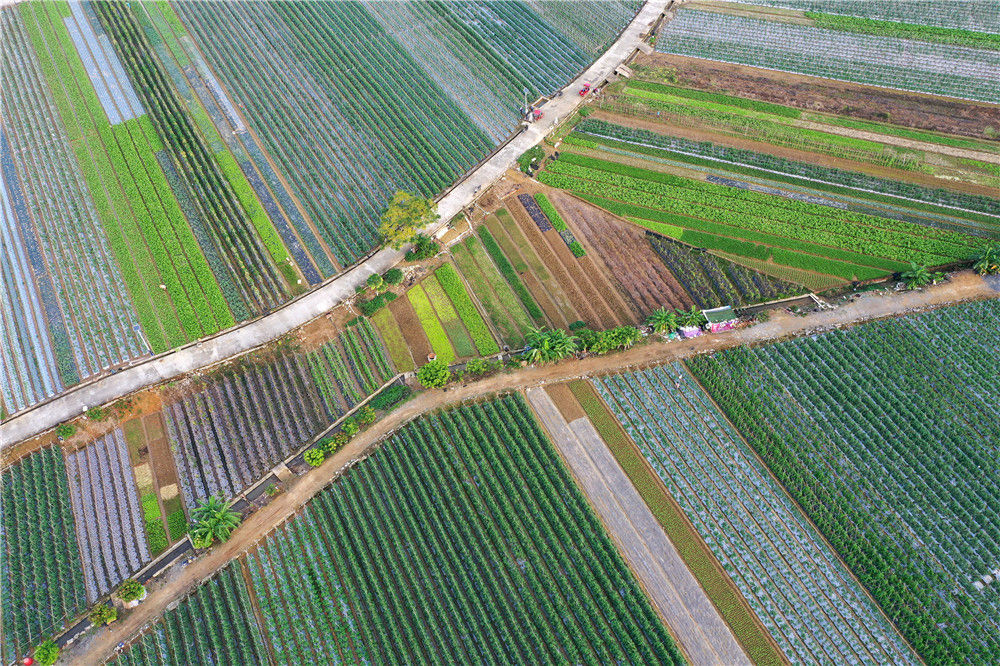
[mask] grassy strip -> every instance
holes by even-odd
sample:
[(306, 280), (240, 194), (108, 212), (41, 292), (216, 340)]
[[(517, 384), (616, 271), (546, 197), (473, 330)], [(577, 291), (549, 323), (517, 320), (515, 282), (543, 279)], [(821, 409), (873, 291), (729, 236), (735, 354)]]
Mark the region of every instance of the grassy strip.
[(763, 113), (797, 119), (801, 117), (801, 110), (792, 107), (719, 93), (696, 90), (640, 80), (633, 80), (628, 82), (627, 86), (631, 88), (655, 92), (727, 106), (756, 111)]
[(683, 511), (671, 497), (645, 459), (597, 395), (590, 383), (585, 380), (574, 380), (567, 385), (621, 467), (664, 530), (681, 557), (754, 663), (759, 665), (784, 664), (784, 659), (755, 618), (735, 586), (719, 565), (711, 551), (684, 515)]
[(507, 281), (530, 316), (535, 320), (543, 318), (543, 313), (519, 277), (490, 232), (485, 226), (479, 226), (478, 234), (487, 252), (493, 260), (500, 272)]
[(445, 329), (458, 357), (470, 357), (475, 355), (475, 348), (472, 341), (451, 301), (435, 275), (431, 275), (420, 284), (424, 289)]
[(917, 40), (995, 50), (1000, 50), (1000, 35), (964, 29), (926, 25), (807, 11), (804, 16), (814, 21), (816, 27), (841, 31)]
[(489, 329), (469, 295), (463, 282), (452, 264), (448, 263), (435, 270), (435, 276), (457, 310), (478, 351), (479, 355), (484, 356), (495, 354), (500, 350)]
[(523, 340), (523, 332), (530, 328), (530, 323), (509, 285), (500, 275), (484, 253), (482, 246), (474, 236), (469, 236), (464, 245), (458, 244), (451, 249), (456, 263), (496, 328), (503, 342), (514, 348), (519, 348)]
[(408, 372), (414, 369), (415, 365), (398, 323), (387, 308), (378, 311), (370, 318), (378, 329), (384, 341), (393, 364), (398, 372)]
[(988, 152), (996, 152), (998, 148), (997, 144), (992, 144), (967, 138), (961, 138), (873, 121), (818, 114), (810, 114), (807, 120), (882, 134), (910, 139), (922, 142)]
[(419, 284), (407, 291), (407, 297), (412, 305), (433, 349), (437, 359), (450, 364), (455, 358), (455, 352), (452, 347), (444, 327), (438, 319), (433, 307), (426, 293)]

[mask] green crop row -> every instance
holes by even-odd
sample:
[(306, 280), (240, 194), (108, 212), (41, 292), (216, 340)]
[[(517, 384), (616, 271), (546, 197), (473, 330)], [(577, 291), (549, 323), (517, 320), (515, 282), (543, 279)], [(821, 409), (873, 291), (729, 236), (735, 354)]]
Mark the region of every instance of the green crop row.
[(846, 249), (860, 246), (866, 254), (899, 262), (914, 261), (931, 265), (946, 263), (950, 259), (964, 259), (974, 252), (975, 244), (969, 238), (947, 230), (928, 228), (910, 223), (865, 215), (742, 189), (681, 178), (672, 175), (574, 155), (567, 155), (565, 159), (547, 168), (548, 177), (541, 179), (550, 184), (652, 208), (683, 210), (685, 215)]
[(721, 93), (696, 90), (640, 80), (628, 81), (627, 87), (647, 91), (712, 103), (726, 107), (734, 107), (791, 118), (800, 118), (802, 112), (798, 109), (787, 106), (734, 96)]
[(540, 319), (544, 316), (542, 311), (515, 271), (492, 235), (483, 225), (478, 228), (478, 234), (486, 250), (503, 276), (507, 281), (531, 317), (535, 319)]
[(373, 314), (372, 319), (381, 334), (389, 353), (391, 359), (397, 371), (402, 373), (413, 370), (415, 366), (407, 344), (400, 328), (394, 317), (388, 309), (382, 309)]
[(499, 347), (468, 293), (463, 282), (452, 264), (448, 263), (435, 270), (435, 276), (457, 310), (458, 314), (472, 338), (480, 356), (488, 356), (499, 352)]
[[(881, 275), (907, 269), (907, 264), (887, 262), (853, 252), (796, 240), (757, 231), (730, 227), (724, 225), (676, 215), (581, 193), (582, 198), (615, 214), (626, 217), (656, 233), (662, 233), (696, 246), (765, 261), (775, 248), (782, 248), (806, 255), (826, 258), (857, 265), (859, 270), (877, 269)], [(684, 230), (678, 235), (670, 233), (680, 222)]]
[(424, 289), (449, 337), (457, 357), (470, 357), (475, 355), (475, 349), (474, 344), (447, 294), (435, 276), (430, 276), (420, 283)]
[[(738, 115), (754, 119), (781, 122), (780, 118), (788, 118), (797, 119), (802, 113), (796, 109), (772, 105), (782, 112), (776, 114), (772, 108), (759, 109), (753, 104), (732, 104), (726, 96), (710, 93), (703, 95), (680, 93), (694, 93), (698, 91), (686, 91), (682, 89), (673, 89), (665, 90), (655, 84), (639, 85), (642, 81), (627, 85), (624, 91), (626, 96), (668, 105), (680, 105), (693, 109), (702, 109), (709, 112)], [(753, 102), (753, 100), (742, 100), (746, 102)], [(730, 98), (736, 100), (741, 98)]]
[(568, 226), (561, 216), (555, 207), (543, 193), (534, 194), (534, 198), (543, 212), (557, 231), (568, 231)]
[(805, 12), (806, 17), (813, 20), (816, 27), (858, 33), (917, 40), (995, 50), (1000, 50), (1000, 34), (996, 34), (964, 29), (891, 21), (817, 12)]
[(455, 359), (455, 352), (449, 340), (448, 336), (423, 288), (419, 284), (407, 291), (407, 296), (415, 311), (422, 327), (438, 360), (449, 364)]

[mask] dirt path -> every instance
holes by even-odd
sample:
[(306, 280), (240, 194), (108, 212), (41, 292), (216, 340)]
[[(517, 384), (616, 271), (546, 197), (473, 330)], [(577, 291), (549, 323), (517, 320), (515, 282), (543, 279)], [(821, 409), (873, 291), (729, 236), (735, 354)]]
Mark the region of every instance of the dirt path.
[(527, 390), (528, 401), (615, 542), (665, 621), (688, 660), (695, 666), (717, 664), (750, 664), (749, 660), (715, 607), (688, 568), (654, 516), (586, 417), (567, 423), (546, 391), (540, 387)]
[(126, 641), (163, 613), (166, 608), (241, 554), (299, 510), (305, 503), (350, 465), (368, 455), (374, 445), (417, 416), (461, 401), (511, 390), (521, 390), (545, 384), (685, 358), (697, 354), (748, 344), (761, 343), (855, 324), (868, 320), (900, 315), (963, 301), (1000, 297), (1000, 288), (992, 288), (971, 270), (953, 274), (948, 282), (923, 290), (884, 296), (877, 292), (862, 294), (855, 301), (837, 308), (799, 317), (779, 310), (766, 322), (742, 329), (676, 342), (655, 342), (620, 353), (533, 367), (442, 390), (424, 392), (354, 438), (346, 447), (330, 458), (320, 467), (293, 481), (285, 492), (243, 522), (229, 541), (174, 573), (167, 574), (162, 583), (151, 584), (149, 598), (120, 621), (69, 647), (65, 653), (68, 664), (98, 664), (111, 655), (118, 642)]

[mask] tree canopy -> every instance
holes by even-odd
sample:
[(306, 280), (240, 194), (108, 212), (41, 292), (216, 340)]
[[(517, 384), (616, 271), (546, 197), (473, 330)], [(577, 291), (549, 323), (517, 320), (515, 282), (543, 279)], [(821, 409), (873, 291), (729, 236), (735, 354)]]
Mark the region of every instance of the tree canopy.
[(437, 388), (445, 386), (451, 377), (451, 372), (448, 367), (447, 363), (439, 359), (435, 359), (422, 366), (417, 372), (417, 379), (425, 388)]
[(191, 530), (192, 541), (196, 547), (208, 547), (217, 539), (225, 542), (241, 521), (241, 517), (223, 498), (213, 495), (204, 500), (196, 507), (191, 512), (192, 523)]
[(397, 249), (413, 239), (419, 230), (437, 219), (436, 204), (431, 200), (403, 191), (397, 191), (393, 196), (386, 210), (380, 218), (379, 232), (386, 243)]

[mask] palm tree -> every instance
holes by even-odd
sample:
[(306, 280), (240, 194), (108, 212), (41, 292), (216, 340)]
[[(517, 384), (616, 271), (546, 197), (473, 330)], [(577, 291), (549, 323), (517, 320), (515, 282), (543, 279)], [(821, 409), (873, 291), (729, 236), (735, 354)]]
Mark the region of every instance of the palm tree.
[(691, 328), (700, 326), (706, 322), (704, 314), (693, 304), (689, 311), (679, 310), (678, 309), (677, 320), (678, 325), (683, 328)]
[(1000, 243), (986, 248), (978, 255), (974, 259), (973, 269), (981, 275), (994, 274), (1000, 274)]
[(930, 272), (926, 266), (919, 265), (911, 261), (910, 268), (900, 274), (900, 278), (904, 283), (907, 289), (916, 289), (927, 285), (936, 280), (935, 276)]
[(646, 325), (652, 327), (653, 331), (658, 334), (672, 332), (677, 329), (677, 314), (673, 311), (669, 311), (664, 308), (661, 308), (652, 312), (645, 320)]
[(211, 545), (216, 539), (223, 542), (227, 540), (232, 532), (241, 522), (241, 515), (230, 506), (222, 497), (213, 495), (204, 500), (191, 512), (192, 524), (190, 531), (193, 542), (204, 547)]

